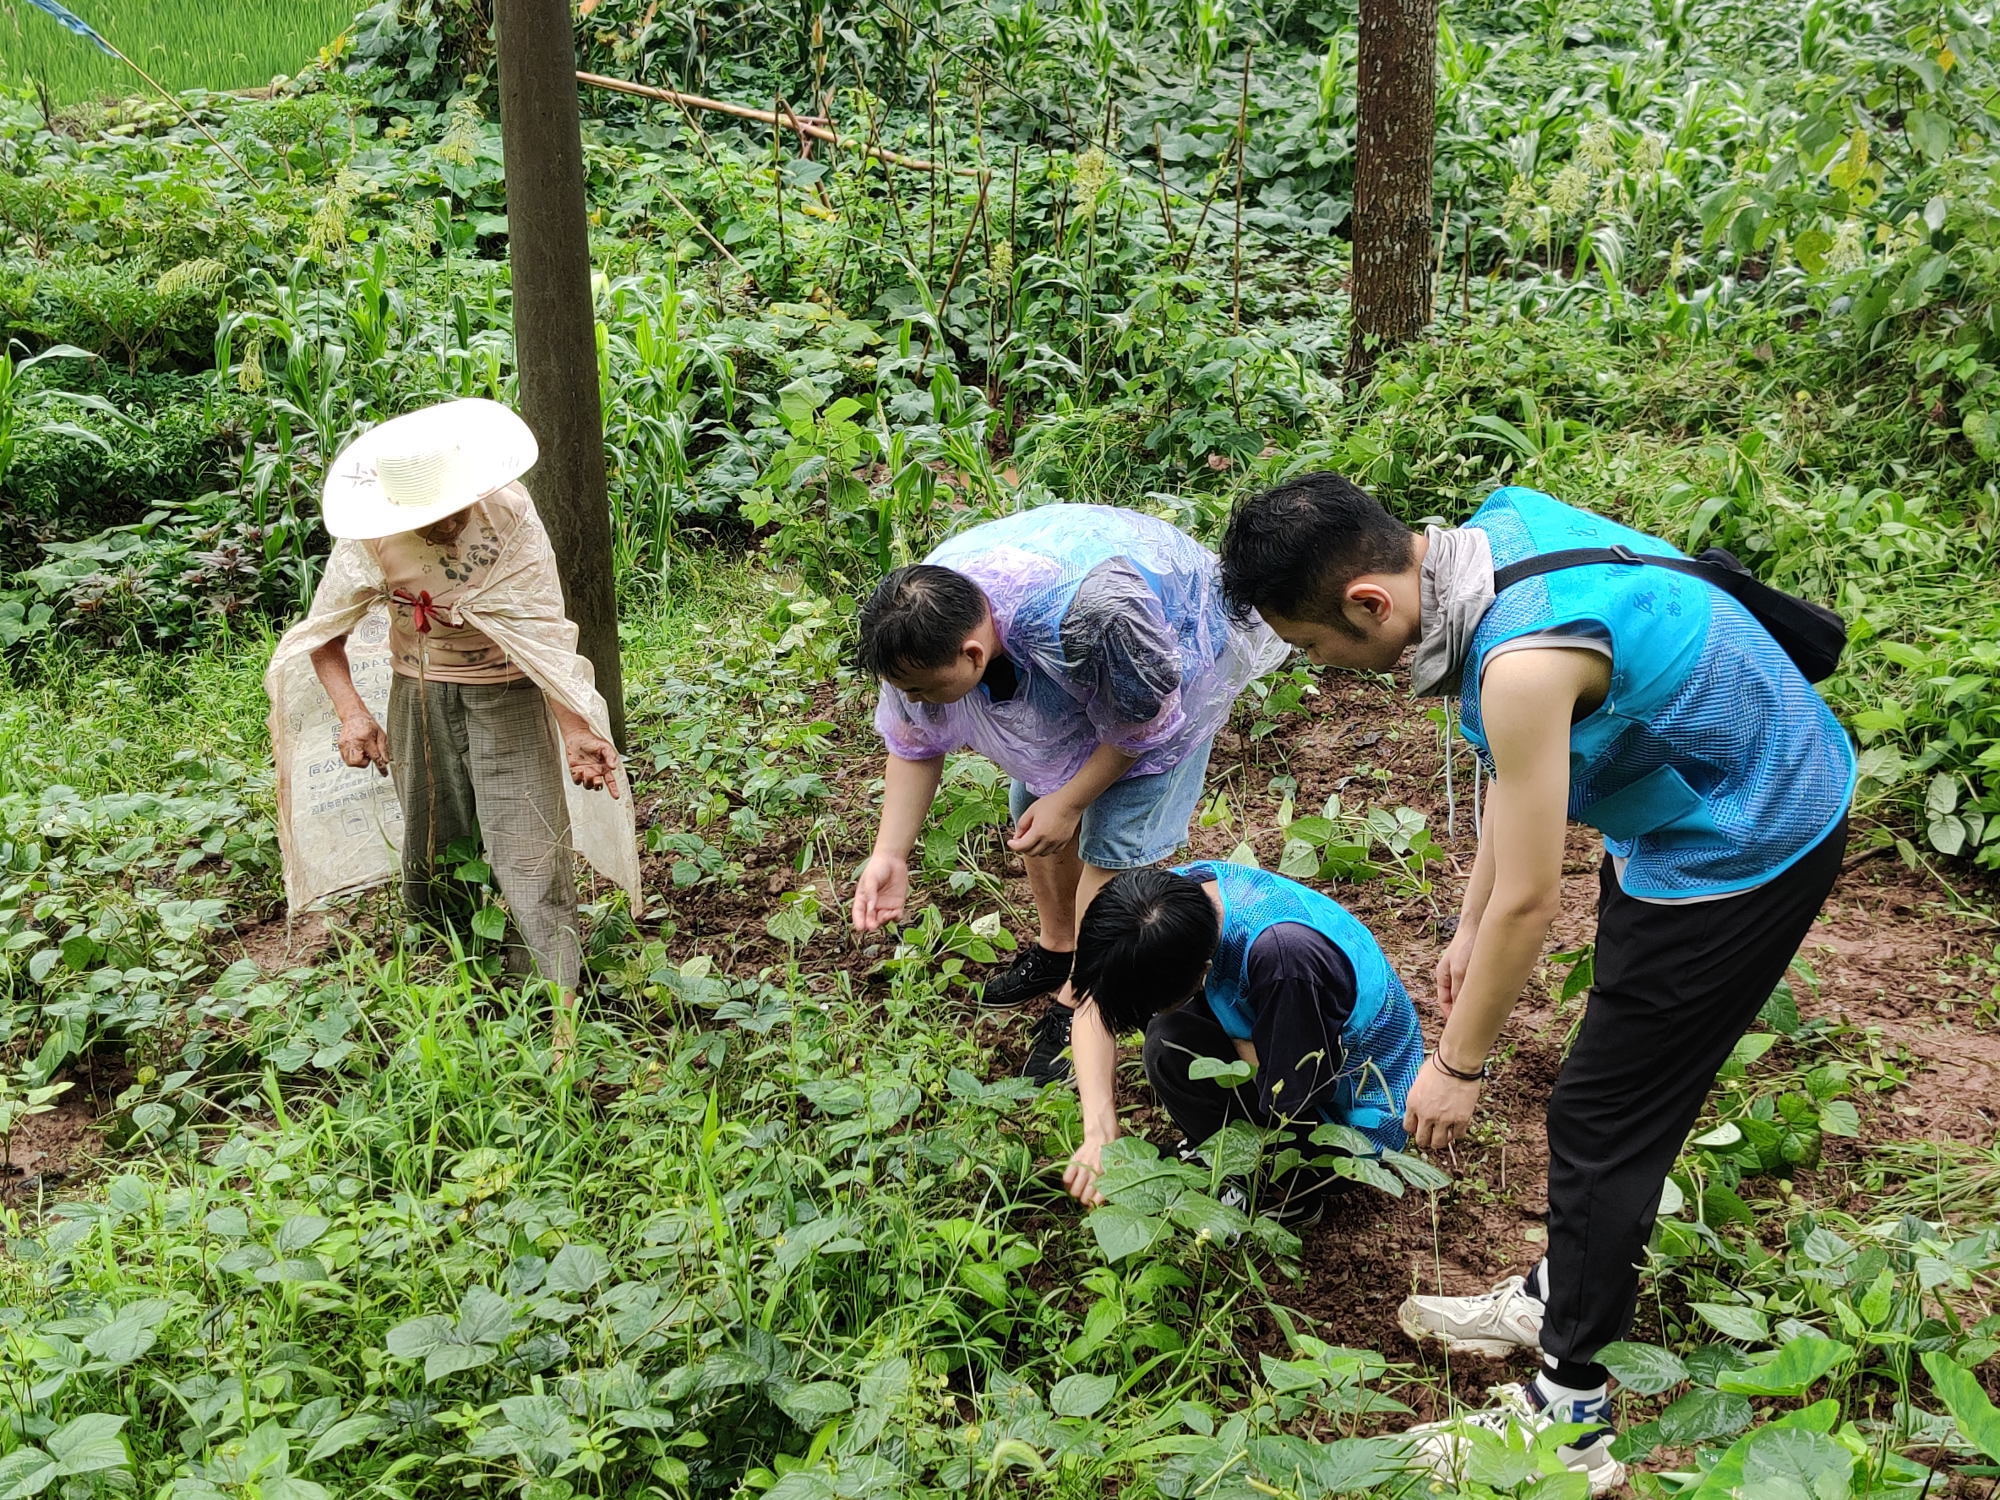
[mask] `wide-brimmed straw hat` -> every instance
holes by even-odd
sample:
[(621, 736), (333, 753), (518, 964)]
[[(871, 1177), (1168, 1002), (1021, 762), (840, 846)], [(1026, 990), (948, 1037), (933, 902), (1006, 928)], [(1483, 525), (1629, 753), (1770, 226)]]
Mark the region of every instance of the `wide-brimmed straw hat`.
[(332, 537), (361, 540), (375, 539), (427, 526), (466, 507), (524, 474), (537, 461), (538, 443), (526, 423), (509, 408), (487, 399), (461, 399), (433, 406), (390, 420), (367, 432), (342, 451), (328, 471), (323, 491), (324, 524)]

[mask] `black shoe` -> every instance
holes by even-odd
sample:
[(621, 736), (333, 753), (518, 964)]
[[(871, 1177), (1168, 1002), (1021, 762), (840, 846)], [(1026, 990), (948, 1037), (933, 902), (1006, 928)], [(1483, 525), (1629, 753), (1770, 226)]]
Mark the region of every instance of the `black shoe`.
[(1074, 1077), (1073, 1063), (1067, 1054), (1070, 1045), (1072, 1012), (1069, 1007), (1053, 1001), (1033, 1027), (1033, 1045), (1022, 1070), (1022, 1076), (1041, 1088)]
[(1071, 975), (1073, 953), (1054, 953), (1033, 942), (1024, 948), (1008, 968), (988, 979), (982, 988), (979, 1003), (986, 1008), (1013, 1010), (1058, 991)]

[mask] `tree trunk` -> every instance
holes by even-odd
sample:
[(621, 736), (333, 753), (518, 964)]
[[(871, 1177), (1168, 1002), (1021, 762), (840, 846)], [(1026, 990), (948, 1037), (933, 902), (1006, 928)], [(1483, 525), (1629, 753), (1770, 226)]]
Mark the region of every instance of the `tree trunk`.
[(594, 317), (570, 0), (498, 0), (499, 80), (516, 350), (522, 416), (538, 438), (540, 458), (526, 480), (551, 539), (563, 584), (565, 609), (580, 631), (579, 649), (595, 668), (596, 684), (609, 705), (613, 735), (623, 749), (625, 724)]
[(1367, 383), (1378, 354), (1417, 336), (1432, 319), (1433, 154), (1435, 121), (1436, 0), (1360, 0), (1357, 96), (1358, 131), (1353, 224), (1353, 266), (1348, 379), (1355, 386)]

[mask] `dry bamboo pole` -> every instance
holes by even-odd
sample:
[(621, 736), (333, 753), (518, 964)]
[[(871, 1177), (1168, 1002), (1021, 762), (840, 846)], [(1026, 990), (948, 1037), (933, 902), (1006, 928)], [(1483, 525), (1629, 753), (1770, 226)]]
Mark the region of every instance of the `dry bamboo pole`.
[(929, 161), (905, 156), (872, 144), (864, 144), (843, 137), (810, 117), (800, 117), (790, 110), (770, 111), (580, 71), (576, 75), (580, 83), (696, 109), (708, 110), (790, 129), (801, 135), (831, 143), (838, 148), (856, 150), (889, 164), (910, 170), (931, 173), (948, 171), (955, 175), (979, 177), (978, 168), (946, 168)]

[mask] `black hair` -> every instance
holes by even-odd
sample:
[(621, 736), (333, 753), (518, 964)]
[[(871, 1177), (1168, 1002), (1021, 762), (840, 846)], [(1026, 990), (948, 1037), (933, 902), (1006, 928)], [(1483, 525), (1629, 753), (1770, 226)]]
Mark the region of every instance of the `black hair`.
[(1254, 610), (1328, 625), (1356, 635), (1340, 606), (1341, 595), (1354, 578), (1373, 573), (1401, 573), (1410, 566), (1414, 534), (1362, 488), (1338, 473), (1318, 472), (1295, 476), (1241, 503), (1232, 516), (1221, 546), (1221, 579), (1231, 613), (1240, 623)]
[(875, 679), (893, 679), (900, 670), (938, 668), (951, 664), (966, 640), (987, 616), (989, 608), (985, 595), (971, 579), (949, 568), (928, 564), (915, 564), (897, 568), (885, 576), (862, 607), (857, 662), (861, 670)]
[(1114, 1034), (1142, 1029), (1155, 1015), (1189, 998), (1214, 954), (1220, 935), (1219, 917), (1200, 880), (1156, 867), (1121, 872), (1103, 887), (1085, 911), (1079, 929), (1072, 984), (1079, 1003), (1094, 1002), (1107, 1028)]

